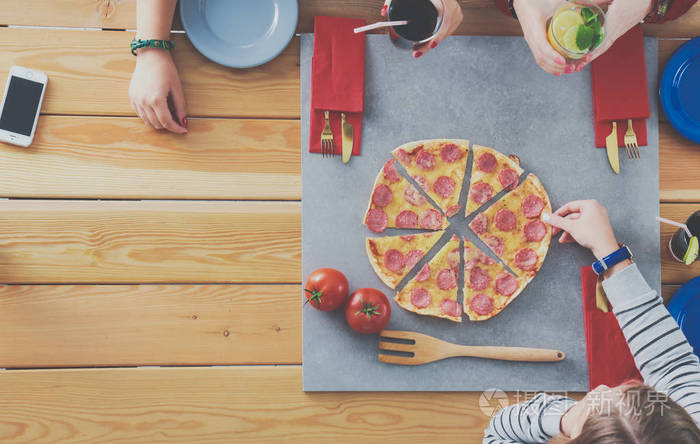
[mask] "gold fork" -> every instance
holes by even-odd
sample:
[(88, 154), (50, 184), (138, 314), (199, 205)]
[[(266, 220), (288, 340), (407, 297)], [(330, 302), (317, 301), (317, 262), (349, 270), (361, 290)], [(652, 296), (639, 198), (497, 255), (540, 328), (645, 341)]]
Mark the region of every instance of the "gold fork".
[(329, 112), (326, 110), (324, 114), (325, 118), (325, 126), (321, 136), (322, 154), (323, 157), (329, 156), (333, 156), (335, 153), (333, 135), (330, 128), (329, 117)]
[(637, 138), (633, 128), (632, 119), (628, 119), (628, 125), (627, 130), (624, 137), (624, 141), (627, 155), (628, 159), (640, 159), (640, 151), (639, 151)]
[[(388, 330), (384, 330), (379, 334), (382, 338), (406, 340), (413, 342), (410, 344), (394, 342), (380, 341), (379, 345), (380, 353), (378, 357), (379, 361), (386, 363), (402, 365), (419, 365), (447, 358), (461, 356), (513, 361), (538, 362), (553, 362), (565, 360), (565, 353), (559, 350), (541, 349), (521, 347), (486, 346), (464, 346), (443, 341), (433, 337), (415, 332)], [(401, 352), (412, 356), (381, 353), (381, 351), (388, 351)]]

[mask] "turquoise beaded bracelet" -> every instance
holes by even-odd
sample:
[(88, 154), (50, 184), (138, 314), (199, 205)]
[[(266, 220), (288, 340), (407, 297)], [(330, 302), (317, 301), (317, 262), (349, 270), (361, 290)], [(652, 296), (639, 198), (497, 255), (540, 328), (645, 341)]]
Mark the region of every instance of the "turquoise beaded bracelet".
[(135, 39), (131, 41), (131, 51), (132, 55), (136, 56), (136, 50), (140, 48), (148, 47), (164, 49), (170, 51), (175, 47), (175, 43), (171, 41), (165, 40), (151, 39), (149, 40)]

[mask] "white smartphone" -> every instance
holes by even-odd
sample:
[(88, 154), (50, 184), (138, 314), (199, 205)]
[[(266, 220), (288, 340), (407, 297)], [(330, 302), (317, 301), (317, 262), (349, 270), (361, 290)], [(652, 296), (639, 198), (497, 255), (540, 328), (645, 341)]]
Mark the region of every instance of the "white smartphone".
[(33, 140), (48, 78), (44, 72), (13, 65), (10, 70), (0, 110), (0, 141), (26, 147), (30, 146)]

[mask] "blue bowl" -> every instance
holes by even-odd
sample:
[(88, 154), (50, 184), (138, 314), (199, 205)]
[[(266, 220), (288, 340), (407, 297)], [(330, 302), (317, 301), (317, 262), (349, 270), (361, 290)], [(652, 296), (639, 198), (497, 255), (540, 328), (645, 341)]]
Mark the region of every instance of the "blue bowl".
[(700, 275), (685, 284), (674, 294), (667, 307), (672, 316), (677, 322), (688, 340), (693, 349), (694, 353), (700, 357)]
[(195, 47), (207, 58), (222, 65), (234, 68), (248, 68), (264, 64), (279, 55), (289, 43), (295, 31), (298, 18), (298, 7), (297, 0), (189, 0), (180, 2), (180, 12), (183, 25), (189, 39)]
[(669, 120), (679, 133), (696, 143), (700, 143), (700, 36), (684, 44), (672, 56), (664, 70), (660, 86), (660, 101)]

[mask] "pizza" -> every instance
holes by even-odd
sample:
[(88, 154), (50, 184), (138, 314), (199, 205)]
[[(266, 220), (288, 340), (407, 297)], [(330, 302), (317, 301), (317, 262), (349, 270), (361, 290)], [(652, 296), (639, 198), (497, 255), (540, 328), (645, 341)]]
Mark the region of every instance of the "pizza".
[(450, 217), (458, 212), (462, 208), (458, 203), (464, 179), (469, 148), (469, 140), (435, 139), (410, 142), (397, 148), (392, 152), (407, 172), (420, 186), (425, 192), (442, 210), (446, 217)]
[(513, 275), (507, 271), (504, 267), (480, 250), (465, 238), (463, 250), (464, 264), (464, 298), (463, 303), (464, 311), (471, 321), (483, 321), (491, 318), (498, 314), (520, 294), (527, 284), (527, 280)]
[(400, 291), (396, 295), (394, 299), (400, 306), (407, 310), (423, 315), (429, 315), (448, 319), (457, 322), (461, 322), (462, 308), (457, 300), (458, 292), (458, 284), (460, 263), (459, 240), (455, 234), (428, 263), (424, 265), (415, 277)]
[(403, 280), (422, 258), (436, 243), (444, 233), (444, 230), (435, 232), (423, 233), (366, 239), (366, 250), (369, 261), (377, 276), (388, 286), (393, 289)]
[(474, 217), (469, 226), (488, 247), (512, 270), (520, 276), (531, 280), (535, 275), (542, 265), (549, 247), (551, 236), (551, 227), (540, 220), (540, 215), (544, 212), (551, 213), (551, 205), (548, 195), (538, 178), (530, 173), (525, 180), (516, 188), (508, 193), (485, 211)]
[(491, 148), (472, 145), (473, 159), (469, 191), (466, 205), (465, 216), (468, 216), (477, 210), (494, 196), (505, 189), (514, 189), (524, 170), (519, 166), (519, 159), (515, 156), (509, 157)]
[(387, 228), (420, 228), (434, 230), (445, 229), (448, 224), (447, 220), (423, 195), (419, 190), (397, 172), (394, 159), (390, 159), (383, 167), (376, 179), (365, 216), (363, 221), (371, 231), (377, 233), (383, 232)]

